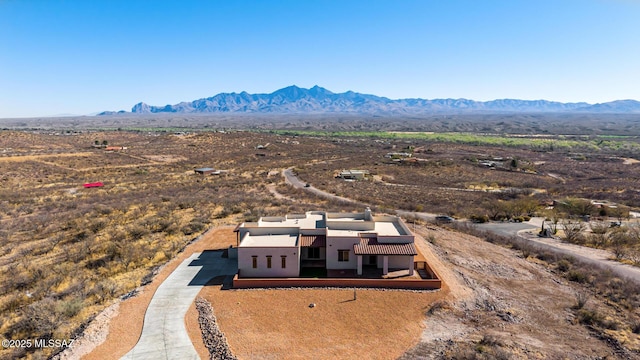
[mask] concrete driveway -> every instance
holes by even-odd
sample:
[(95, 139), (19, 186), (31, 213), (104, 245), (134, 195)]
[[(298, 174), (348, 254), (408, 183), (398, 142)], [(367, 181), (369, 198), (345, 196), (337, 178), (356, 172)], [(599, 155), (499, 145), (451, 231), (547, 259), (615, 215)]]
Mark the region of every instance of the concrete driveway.
[(207, 251), (200, 253), (195, 253), (190, 257), (182, 262), (157, 289), (146, 311), (142, 334), (135, 347), (121, 359), (200, 359), (186, 331), (184, 318), (188, 309), (203, 286), (212, 279), (218, 277), (233, 276), (237, 271), (237, 263), (235, 259), (221, 258), (223, 251)]
[(625, 264), (612, 260), (614, 256), (612, 252), (607, 250), (597, 249), (563, 242), (557, 238), (541, 238), (536, 235), (541, 226), (543, 218), (534, 218), (529, 222), (522, 223), (494, 222), (479, 224), (475, 224), (478, 228), (493, 232), (499, 235), (510, 236), (517, 236), (528, 241), (536, 247), (563, 255), (575, 258), (585, 263), (600, 267), (611, 271), (621, 277), (640, 284), (640, 268)]

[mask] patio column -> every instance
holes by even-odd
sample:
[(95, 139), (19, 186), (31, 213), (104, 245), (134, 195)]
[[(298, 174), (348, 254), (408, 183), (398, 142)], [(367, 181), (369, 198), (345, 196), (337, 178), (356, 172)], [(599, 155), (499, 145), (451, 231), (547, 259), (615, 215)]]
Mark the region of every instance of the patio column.
[(409, 265), (409, 276), (412, 276), (414, 273), (414, 258), (413, 256), (409, 256), (409, 262), (408, 267)]
[(387, 275), (388, 273), (388, 257), (389, 256), (385, 255), (383, 257), (383, 275)]
[(362, 265), (363, 261), (362, 259), (362, 255), (357, 255), (357, 275), (362, 275)]

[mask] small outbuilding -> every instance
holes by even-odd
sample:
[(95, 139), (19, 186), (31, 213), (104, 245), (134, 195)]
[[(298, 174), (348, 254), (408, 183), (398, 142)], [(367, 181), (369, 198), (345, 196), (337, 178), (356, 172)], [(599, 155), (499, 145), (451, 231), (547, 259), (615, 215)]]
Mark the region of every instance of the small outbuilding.
[(127, 150), (127, 147), (121, 146), (108, 146), (104, 148), (105, 153), (106, 152), (111, 152), (118, 151)]
[(205, 175), (209, 175), (218, 173), (219, 174), (214, 168), (206, 167), (202, 168), (198, 168), (194, 170), (196, 174)]
[(370, 174), (368, 170), (342, 170), (337, 177), (337, 178), (341, 178), (345, 180), (363, 180), (369, 176)]
[(83, 187), (86, 188), (103, 187), (105, 185), (101, 182), (93, 182), (91, 183), (85, 183), (84, 182)]

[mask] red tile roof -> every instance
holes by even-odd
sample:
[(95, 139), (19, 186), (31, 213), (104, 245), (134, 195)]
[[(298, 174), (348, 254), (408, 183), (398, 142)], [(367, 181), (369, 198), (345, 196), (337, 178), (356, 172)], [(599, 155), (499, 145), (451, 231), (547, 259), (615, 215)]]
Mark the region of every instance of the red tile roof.
[(325, 247), (326, 245), (326, 236), (324, 235), (301, 235), (300, 238), (301, 242), (300, 240), (301, 247)]
[(355, 255), (412, 255), (414, 256), (418, 254), (413, 243), (406, 243), (402, 244), (392, 243), (379, 243), (376, 238), (361, 238), (359, 243), (354, 245), (354, 251)]

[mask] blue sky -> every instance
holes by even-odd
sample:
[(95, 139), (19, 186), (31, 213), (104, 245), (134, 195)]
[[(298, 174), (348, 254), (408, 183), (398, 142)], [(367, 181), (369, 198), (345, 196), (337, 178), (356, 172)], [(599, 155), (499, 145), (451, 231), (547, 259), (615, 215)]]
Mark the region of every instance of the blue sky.
[(640, 1), (636, 0), (473, 0), (361, 1), (353, 0), (187, 1), (100, 0), (82, 1), (42, 0), (0, 0), (0, 118), (94, 113), (105, 110), (128, 110), (140, 100), (152, 105), (172, 104), (212, 96), (221, 92), (268, 93), (292, 84), (307, 88), (317, 84), (335, 92), (354, 91), (393, 98), (465, 98), (484, 101), (502, 98), (539, 99), (596, 103), (620, 99), (640, 99)]

